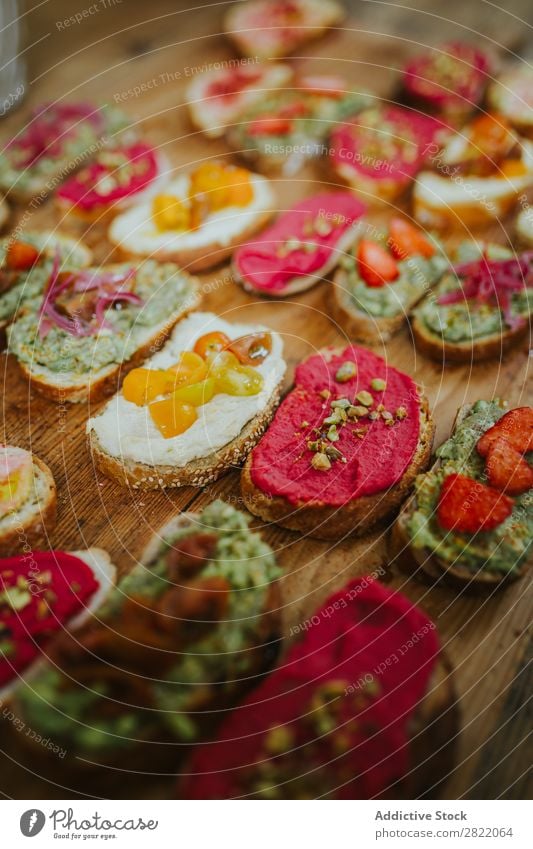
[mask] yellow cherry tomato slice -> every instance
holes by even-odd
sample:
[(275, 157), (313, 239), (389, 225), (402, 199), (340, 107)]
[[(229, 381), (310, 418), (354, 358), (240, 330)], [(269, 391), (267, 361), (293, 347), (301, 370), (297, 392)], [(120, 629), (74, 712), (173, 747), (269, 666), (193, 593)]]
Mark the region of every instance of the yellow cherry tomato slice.
[(195, 407), (201, 406), (207, 403), (214, 397), (216, 390), (215, 378), (210, 377), (200, 382), (178, 388), (173, 394), (174, 400), (178, 402), (191, 405)]
[(270, 333), (266, 332), (260, 332), (243, 336), (231, 342), (228, 349), (237, 356), (240, 363), (244, 365), (258, 365), (262, 363), (270, 353), (272, 349), (272, 337)]
[(203, 358), (206, 358), (209, 354), (219, 352), (227, 348), (230, 343), (230, 340), (228, 336), (222, 332), (212, 332), (202, 335), (197, 341), (194, 347), (194, 352)]
[(218, 392), (234, 396), (250, 396), (258, 394), (262, 389), (264, 381), (262, 376), (257, 370), (252, 367), (246, 366), (239, 366), (236, 368), (221, 369), (216, 376), (216, 387)]
[(174, 365), (170, 366), (168, 370), (173, 372), (176, 376), (176, 386), (188, 385), (200, 382), (207, 376), (207, 366), (204, 360), (197, 353), (186, 351), (180, 355), (178, 362)]
[(177, 401), (173, 396), (157, 401), (155, 401), (149, 404), (149, 409), (152, 419), (165, 440), (181, 434), (188, 430), (194, 423), (197, 419), (197, 413), (194, 406)]
[(129, 372), (126, 376), (123, 383), (123, 393), (125, 400), (133, 403), (139, 406), (145, 405), (160, 395), (166, 394), (173, 391), (175, 387), (176, 378), (173, 372), (166, 370), (140, 368), (136, 368)]
[(181, 230), (185, 230), (189, 229), (189, 211), (187, 207), (181, 199), (175, 196), (167, 194), (157, 195), (153, 200), (152, 205), (152, 216), (158, 231)]

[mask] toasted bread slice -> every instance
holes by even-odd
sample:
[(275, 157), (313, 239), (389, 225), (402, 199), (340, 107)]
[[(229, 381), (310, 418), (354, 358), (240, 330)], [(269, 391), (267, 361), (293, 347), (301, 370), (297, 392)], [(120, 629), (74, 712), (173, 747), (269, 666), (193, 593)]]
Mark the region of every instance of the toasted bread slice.
[(5, 557), (44, 541), (55, 525), (57, 499), (55, 482), (51, 471), (47, 465), (37, 457), (32, 454), (33, 470), (33, 477), (29, 496), (16, 510), (0, 518), (0, 556)]
[(344, 16), (344, 9), (334, 0), (295, 0), (289, 4), (275, 0), (251, 0), (245, 3), (237, 3), (228, 10), (224, 18), (224, 30), (239, 52), (246, 56), (268, 59), (286, 55), (307, 42), (318, 38), (328, 29), (341, 21)]
[[(434, 583), (443, 582), (463, 591), (475, 593), (490, 593), (522, 577), (530, 567), (531, 562), (526, 560), (518, 570), (502, 574), (494, 571), (480, 569), (476, 572), (463, 565), (459, 559), (451, 565), (443, 561), (429, 550), (417, 549), (411, 546), (406, 524), (418, 504), (415, 493), (404, 504), (391, 532), (390, 546), (394, 561), (403, 571)], [(452, 429), (452, 433), (459, 427), (472, 410), (472, 405), (463, 405), (458, 411)], [(440, 467), (442, 461), (438, 460), (432, 465), (432, 470)]]
[[(71, 630), (78, 628), (102, 605), (116, 579), (116, 570), (107, 552), (102, 549), (94, 547), (86, 550), (69, 552), (75, 557), (85, 562), (93, 572), (100, 585), (91, 598), (87, 606), (79, 613), (66, 622), (61, 624), (62, 629)], [(37, 658), (16, 679), (0, 689), (0, 700), (11, 698), (22, 682), (27, 682), (36, 676), (46, 663), (45, 658)]]
[[(204, 486), (241, 463), (266, 429), (278, 404), (285, 367), (281, 339), (272, 332), (272, 351), (257, 367), (264, 380), (262, 387), (255, 395), (238, 397), (217, 392), (207, 403), (198, 407), (198, 416), (191, 427), (174, 438), (165, 439), (153, 423), (146, 407), (136, 405), (119, 393), (94, 417), (89, 420), (87, 430), (93, 460), (100, 471), (123, 485), (143, 489), (154, 489), (192, 485)], [(147, 368), (166, 369), (176, 362), (184, 351), (192, 350), (196, 342), (209, 331), (221, 331), (233, 339), (259, 331), (268, 331), (263, 326), (232, 324), (213, 314), (196, 313), (180, 324), (165, 347), (145, 364)]]
[(375, 345), (387, 341), (400, 331), (406, 320), (405, 313), (390, 317), (374, 317), (358, 309), (350, 296), (347, 284), (348, 276), (344, 269), (338, 268), (335, 273), (332, 286), (328, 287), (326, 295), (326, 301), (330, 318), (335, 322), (346, 335), (349, 340), (358, 342), (368, 345)]
[(418, 474), (426, 469), (430, 459), (435, 426), (430, 416), (427, 399), (422, 395), (420, 414), (420, 436), (418, 448), (401, 480), (386, 492), (354, 499), (341, 508), (312, 504), (300, 504), (296, 507), (283, 497), (270, 496), (254, 485), (251, 476), (251, 456), (246, 460), (241, 477), (241, 490), (247, 509), (265, 521), (273, 522), (291, 530), (298, 531), (317, 539), (337, 540), (348, 535), (360, 536), (377, 527), (387, 524), (397, 511), (409, 493)]
[(459, 363), (479, 362), (490, 359), (499, 358), (526, 338), (530, 331), (530, 322), (525, 322), (523, 326), (486, 336), (481, 339), (458, 343), (449, 342), (431, 333), (420, 318), (415, 314), (411, 320), (411, 326), (416, 346), (421, 352), (430, 358), (440, 362)]

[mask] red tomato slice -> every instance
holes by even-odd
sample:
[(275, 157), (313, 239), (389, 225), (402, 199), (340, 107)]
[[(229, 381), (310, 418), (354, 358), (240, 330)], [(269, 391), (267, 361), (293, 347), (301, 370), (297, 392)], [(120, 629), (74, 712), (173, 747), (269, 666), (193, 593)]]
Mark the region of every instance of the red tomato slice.
[(435, 247), (423, 234), (419, 229), (406, 220), (401, 218), (394, 218), (390, 220), (389, 231), (389, 246), (392, 253), (397, 259), (403, 259), (415, 255), (419, 255), (426, 258), (432, 257), (436, 251)]
[(19, 271), (28, 270), (36, 263), (39, 258), (40, 254), (39, 250), (33, 245), (19, 241), (10, 242), (6, 255), (5, 263), (11, 269)]

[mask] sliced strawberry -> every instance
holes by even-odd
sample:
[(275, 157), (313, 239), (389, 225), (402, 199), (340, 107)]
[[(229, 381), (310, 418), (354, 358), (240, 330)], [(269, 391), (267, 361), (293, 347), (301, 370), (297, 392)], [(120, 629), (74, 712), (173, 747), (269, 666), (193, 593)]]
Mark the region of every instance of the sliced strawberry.
[(415, 255), (419, 255), (426, 258), (430, 258), (435, 254), (436, 248), (423, 234), (420, 229), (416, 227), (406, 220), (402, 218), (392, 218), (389, 225), (389, 244), (391, 252), (396, 258), (401, 259)]
[(473, 534), (479, 531), (489, 531), (500, 525), (512, 512), (514, 503), (512, 499), (499, 491), (458, 473), (454, 473), (447, 476), (442, 485), (439, 500), (437, 514), (439, 524), (447, 530)]
[(250, 136), (276, 135), (287, 135), (291, 130), (292, 124), (291, 119), (277, 116), (268, 117), (264, 116), (251, 122), (247, 131)]
[(6, 253), (6, 264), (10, 269), (19, 271), (28, 270), (36, 263), (39, 258), (40, 254), (39, 250), (31, 244), (20, 241), (14, 241), (10, 243)]
[(481, 456), (486, 457), (493, 443), (499, 439), (503, 439), (516, 451), (522, 454), (533, 450), (533, 407), (521, 407), (510, 411), (506, 414), (493, 426), (484, 433), (477, 442), (477, 451)]
[(395, 259), (381, 246), (373, 241), (364, 239), (359, 242), (357, 258), (358, 258), (359, 272), (361, 276), (368, 286), (373, 287), (380, 287), (397, 279), (399, 275), (399, 270)]
[(516, 451), (505, 439), (501, 438), (493, 442), (487, 455), (486, 466), (489, 481), (492, 486), (510, 495), (518, 495), (527, 491), (533, 487), (533, 468), (529, 465), (520, 452)]

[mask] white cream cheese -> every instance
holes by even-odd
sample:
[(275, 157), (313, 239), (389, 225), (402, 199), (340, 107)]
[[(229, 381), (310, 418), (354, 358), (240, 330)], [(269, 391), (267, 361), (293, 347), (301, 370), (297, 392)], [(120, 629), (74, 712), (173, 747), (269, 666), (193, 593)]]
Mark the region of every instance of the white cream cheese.
[[(206, 404), (197, 408), (198, 419), (186, 432), (166, 440), (153, 422), (147, 406), (141, 407), (125, 400), (120, 391), (106, 405), (100, 414), (90, 419), (87, 424), (87, 433), (94, 432), (103, 450), (114, 457), (152, 465), (168, 465), (180, 468), (195, 460), (200, 459), (223, 447), (236, 438), (247, 423), (265, 409), (276, 387), (284, 376), (286, 365), (282, 355), (283, 345), (280, 336), (272, 332), (272, 352), (256, 370), (265, 378), (263, 388), (257, 395), (242, 397), (218, 394)], [(181, 352), (192, 349), (198, 338), (208, 332), (222, 331), (232, 339), (248, 334), (269, 329), (259, 325), (230, 323), (211, 313), (193, 313), (178, 324), (163, 349), (144, 364), (146, 368), (163, 369), (176, 363)]]
[[(254, 220), (274, 207), (274, 196), (268, 180), (260, 175), (252, 174), (250, 179), (253, 189), (253, 198), (246, 207), (227, 207), (209, 215), (198, 230), (176, 231), (159, 231), (152, 217), (152, 201), (136, 204), (115, 218), (110, 226), (109, 233), (110, 241), (128, 251), (142, 255), (151, 255), (161, 251), (167, 252), (188, 250), (205, 247), (212, 244), (229, 245), (243, 233), (253, 226)], [(189, 193), (189, 175), (183, 175), (166, 186), (165, 193), (185, 200)]]

